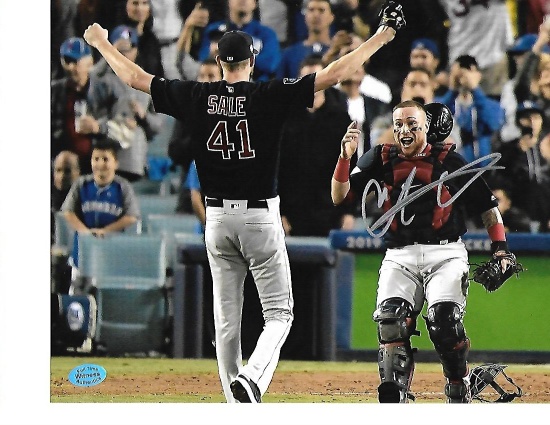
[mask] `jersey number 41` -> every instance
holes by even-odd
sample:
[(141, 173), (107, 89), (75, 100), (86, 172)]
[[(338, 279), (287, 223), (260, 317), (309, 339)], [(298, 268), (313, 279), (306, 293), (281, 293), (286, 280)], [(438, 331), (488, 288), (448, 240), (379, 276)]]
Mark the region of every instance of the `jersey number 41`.
[[(227, 121), (219, 121), (207, 141), (207, 147), (209, 151), (217, 151), (222, 153), (222, 159), (231, 159), (230, 153), (236, 149), (233, 143), (229, 142), (228, 131), (228, 125)], [(241, 149), (238, 153), (238, 158), (241, 159), (255, 158), (255, 151), (251, 148), (248, 127), (248, 123), (245, 118), (237, 123), (236, 128), (241, 140)]]

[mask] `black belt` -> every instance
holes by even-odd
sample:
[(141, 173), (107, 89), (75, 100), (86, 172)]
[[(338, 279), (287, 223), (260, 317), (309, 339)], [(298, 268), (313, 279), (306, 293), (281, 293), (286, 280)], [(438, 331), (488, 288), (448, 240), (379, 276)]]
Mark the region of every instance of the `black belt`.
[[(266, 209), (268, 208), (268, 204), (266, 200), (248, 200), (247, 203), (247, 208), (252, 209)], [(206, 198), (206, 206), (209, 207), (223, 207), (224, 205), (224, 200), (222, 199), (210, 198)]]
[(438, 240), (440, 239), (432, 240), (421, 241), (405, 242), (397, 241), (388, 243), (388, 248), (401, 248), (406, 246), (422, 244), (425, 245), (445, 245), (449, 243), (457, 242), (459, 239), (459, 237), (451, 237), (447, 239)]

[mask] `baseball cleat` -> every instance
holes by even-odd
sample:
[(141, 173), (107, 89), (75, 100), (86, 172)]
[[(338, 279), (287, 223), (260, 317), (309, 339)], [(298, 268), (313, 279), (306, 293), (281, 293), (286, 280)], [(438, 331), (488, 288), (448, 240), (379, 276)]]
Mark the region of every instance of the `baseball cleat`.
[(467, 377), (460, 380), (454, 381), (449, 380), (445, 387), (444, 391), (447, 398), (447, 403), (472, 403), (469, 381)]
[(406, 403), (410, 400), (413, 401), (415, 400), (415, 396), (409, 392), (404, 390), (398, 383), (390, 381), (382, 382), (378, 387), (378, 397), (379, 403)]
[(394, 382), (388, 382), (390, 381), (381, 383), (378, 387), (378, 395), (379, 403), (400, 403), (401, 399), (401, 394), (400, 387)]
[(235, 399), (241, 403), (261, 403), (261, 395), (260, 391), (258, 387), (255, 383), (245, 376), (240, 373), (235, 380), (230, 384), (230, 388)]

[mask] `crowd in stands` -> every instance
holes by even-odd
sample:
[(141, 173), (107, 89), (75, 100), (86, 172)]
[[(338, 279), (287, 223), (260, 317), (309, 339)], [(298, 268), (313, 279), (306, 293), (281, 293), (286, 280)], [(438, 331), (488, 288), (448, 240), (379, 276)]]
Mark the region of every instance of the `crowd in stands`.
[[(346, 126), (354, 119), (363, 131), (358, 156), (378, 143), (392, 143), (391, 108), (402, 100), (412, 99), (422, 103), (441, 102), (448, 106), (455, 117), (455, 128), (450, 138), (464, 157), (482, 167), (488, 163), (487, 154), (498, 152), (503, 156), (498, 164), (507, 168), (485, 173), (501, 206), (507, 231), (550, 232), (550, 17), (550, 3), (543, 1), (510, 2), (499, 0), (401, 0), (408, 25), (391, 44), (382, 48), (354, 77), (316, 95), (313, 107), (296, 112), (282, 129), (279, 189), (285, 233), (298, 236), (326, 236), (331, 229), (361, 229), (361, 205), (333, 206), (330, 197), (330, 180)], [(182, 171), (178, 191), (190, 201), (181, 203), (178, 212), (194, 213), (204, 222), (204, 210), (200, 205), (200, 184), (188, 150), (190, 136), (183, 121), (170, 126), (165, 115), (155, 113), (150, 97), (124, 85), (82, 38), (85, 28), (95, 21), (109, 31), (109, 40), (121, 52), (150, 73), (170, 79), (216, 80), (222, 78), (215, 61), (218, 40), (225, 31), (239, 29), (252, 35), (258, 53), (252, 79), (265, 82), (273, 78), (296, 78), (322, 68), (368, 38), (376, 29), (383, 0), (51, 0), (51, 126), (52, 214), (61, 208), (65, 196), (78, 177), (92, 174), (91, 159), (96, 142), (106, 139), (119, 143), (117, 174), (134, 185), (149, 179), (157, 170), (147, 150), (153, 140), (162, 136), (168, 141), (164, 155), (166, 170)]]

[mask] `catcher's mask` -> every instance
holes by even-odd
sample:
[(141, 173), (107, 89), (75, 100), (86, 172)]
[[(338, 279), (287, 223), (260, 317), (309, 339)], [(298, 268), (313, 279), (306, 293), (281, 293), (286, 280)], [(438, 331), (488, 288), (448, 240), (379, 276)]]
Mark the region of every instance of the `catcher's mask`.
[[(517, 397), (521, 397), (523, 393), (520, 387), (514, 383), (512, 379), (505, 374), (504, 369), (508, 366), (490, 363), (486, 363), (476, 367), (471, 370), (469, 375), (470, 383), (470, 389), (472, 398), (483, 402), (509, 402), (513, 400)], [(508, 392), (499, 385), (495, 380), (501, 372), (504, 378), (516, 388), (516, 392)], [(492, 400), (482, 397), (480, 394), (489, 384), (499, 395), (498, 399)]]

